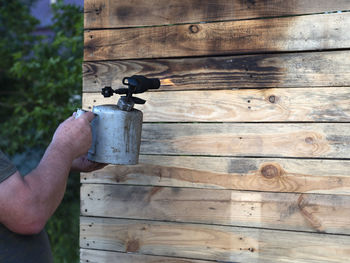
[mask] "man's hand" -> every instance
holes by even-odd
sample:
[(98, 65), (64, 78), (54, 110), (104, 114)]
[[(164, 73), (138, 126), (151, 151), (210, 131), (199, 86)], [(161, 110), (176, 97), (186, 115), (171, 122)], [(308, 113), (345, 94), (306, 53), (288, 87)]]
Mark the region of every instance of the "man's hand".
[(77, 158), (73, 161), (71, 169), (72, 171), (83, 172), (91, 172), (102, 168), (106, 166), (108, 164), (99, 163), (91, 161), (87, 159), (87, 154), (86, 154)]
[(92, 171), (103, 167), (104, 164), (93, 163), (87, 160), (83, 155), (86, 154), (92, 143), (92, 133), (90, 123), (94, 116), (92, 112), (87, 112), (76, 119), (72, 116), (59, 125), (48, 148), (38, 166), (34, 170), (24, 177), (21, 176), (19, 172), (16, 172), (0, 184), (0, 222), (13, 232), (21, 234), (35, 234), (40, 232), (56, 209), (63, 198), (68, 176), (73, 163), (75, 169), (82, 171)]
[(94, 114), (91, 112), (86, 112), (77, 119), (73, 116), (69, 118), (60, 124), (56, 131), (54, 135), (51, 143), (52, 147), (56, 147), (64, 154), (68, 154), (73, 160), (86, 153), (91, 146), (92, 140), (92, 133), (90, 123), (94, 117)]

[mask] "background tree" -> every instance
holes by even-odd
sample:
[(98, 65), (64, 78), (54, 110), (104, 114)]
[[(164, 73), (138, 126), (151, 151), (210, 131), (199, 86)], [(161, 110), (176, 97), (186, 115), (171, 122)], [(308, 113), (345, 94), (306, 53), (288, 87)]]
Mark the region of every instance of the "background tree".
[[(65, 5), (60, 1), (53, 6), (53, 14), (52, 37), (37, 36), (34, 31), (39, 22), (30, 15), (30, 7), (33, 1), (15, 0), (10, 1), (0, 0), (0, 109), (0, 139), (0, 148), (9, 155), (16, 156), (15, 154), (28, 152), (34, 150), (40, 153), (47, 147), (58, 124), (71, 115), (74, 110), (81, 106), (81, 67), (83, 52), (83, 14), (81, 8), (73, 5)], [(55, 262), (79, 262), (79, 176), (76, 174), (69, 177), (67, 191), (62, 203), (46, 227), (52, 246)]]

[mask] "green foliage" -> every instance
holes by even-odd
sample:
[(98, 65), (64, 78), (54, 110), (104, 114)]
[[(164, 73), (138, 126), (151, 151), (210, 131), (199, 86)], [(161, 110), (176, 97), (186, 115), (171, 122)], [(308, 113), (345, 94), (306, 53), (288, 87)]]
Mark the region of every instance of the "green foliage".
[[(12, 116), (1, 125), (1, 137), (6, 139), (0, 141), (0, 147), (6, 147), (8, 155), (23, 151), (27, 148), (47, 146), (57, 125), (71, 114), (80, 105), (81, 75), (83, 17), (80, 8), (59, 3), (53, 7), (54, 15), (52, 28), (54, 35), (52, 40), (32, 35), (36, 21), (23, 11), (23, 18), (18, 20), (15, 4), (9, 4), (13, 10), (10, 15), (6, 14), (4, 18), (13, 16), (18, 22), (6, 26), (10, 29), (6, 39), (1, 39), (0, 48), (5, 47), (5, 53), (0, 55), (6, 60), (6, 65), (1, 65), (1, 69), (4, 73), (2, 78), (6, 80), (5, 89), (1, 91), (1, 97), (0, 104), (3, 108), (2, 117)], [(23, 29), (18, 25), (23, 20)], [(16, 3), (21, 2), (18, 0), (10, 3)]]
[[(21, 1), (14, 1), (0, 0), (0, 32), (1, 36), (0, 41), (0, 84), (4, 84), (6, 80), (10, 78), (8, 75), (8, 70), (14, 63), (20, 52), (26, 55), (28, 55), (31, 49), (33, 41), (38, 38), (30, 34), (38, 23), (37, 20), (29, 15), (29, 7)], [(3, 89), (4, 85), (1, 85), (1, 89)]]
[[(81, 67), (83, 52), (83, 14), (81, 8), (71, 5), (65, 5), (59, 2), (53, 7), (54, 16), (52, 30), (53, 34), (49, 37), (38, 36), (34, 31), (39, 22), (30, 15), (30, 5), (34, 0), (0, 0), (0, 119), (0, 148), (11, 155), (25, 151), (32, 148), (43, 149), (47, 147), (58, 124), (71, 115), (76, 108), (81, 106)], [(50, 237), (55, 263), (78, 262), (79, 212), (79, 178), (76, 174), (70, 176), (65, 198), (53, 217), (48, 223), (46, 228)]]

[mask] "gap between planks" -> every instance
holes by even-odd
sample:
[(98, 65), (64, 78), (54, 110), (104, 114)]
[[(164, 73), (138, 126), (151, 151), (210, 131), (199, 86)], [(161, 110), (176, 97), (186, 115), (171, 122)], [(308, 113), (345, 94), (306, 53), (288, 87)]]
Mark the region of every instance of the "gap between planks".
[[(161, 223), (172, 225), (170, 224), (181, 225), (189, 225), (187, 224), (198, 226), (208, 226), (228, 228), (235, 228), (261, 231), (259, 230), (274, 231), (278, 231), (291, 234), (293, 233), (308, 234), (317, 236), (318, 235), (323, 236), (321, 235), (332, 236), (337, 237), (337, 236), (346, 238), (350, 238), (350, 234), (334, 233), (330, 233), (317, 231), (297, 230), (279, 228), (258, 227), (250, 226), (234, 225), (222, 224), (212, 223), (190, 222), (185, 222), (169, 220), (146, 219), (140, 218), (115, 217), (105, 216), (95, 216), (83, 214), (80, 214), (80, 221), (82, 217), (83, 218), (89, 220), (89, 219), (94, 220), (94, 219), (107, 220), (119, 220), (124, 221), (143, 222), (145, 221), (153, 223), (158, 223), (163, 224)], [(95, 249), (98, 250), (100, 249)]]
[(139, 262), (146, 263), (209, 263), (218, 262), (215, 260), (204, 260), (206, 261), (200, 260), (192, 259), (181, 257), (171, 257), (173, 256), (166, 257), (154, 255), (143, 254), (128, 252), (118, 252), (111, 250), (103, 250), (91, 248), (88, 249), (80, 248), (80, 257), (83, 262), (100, 263), (108, 263), (112, 262), (125, 263), (141, 263)]

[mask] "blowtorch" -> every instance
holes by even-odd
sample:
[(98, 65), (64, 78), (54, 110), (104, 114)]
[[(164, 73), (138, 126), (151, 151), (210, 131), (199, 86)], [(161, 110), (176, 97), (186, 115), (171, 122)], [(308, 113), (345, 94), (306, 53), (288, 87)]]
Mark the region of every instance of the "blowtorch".
[[(96, 162), (112, 164), (122, 164), (133, 165), (138, 163), (141, 140), (143, 114), (141, 111), (134, 108), (134, 104), (145, 104), (145, 100), (133, 96), (133, 94), (137, 94), (145, 92), (150, 89), (158, 89), (160, 86), (160, 80), (155, 78), (149, 78), (139, 75), (134, 75), (130, 77), (126, 77), (122, 80), (122, 84), (126, 86), (115, 90), (108, 86), (102, 88), (101, 94), (105, 97), (110, 97), (114, 94), (124, 95), (119, 98), (117, 104), (110, 104), (94, 106), (92, 110), (96, 117), (91, 121), (92, 133), (92, 145), (88, 152), (88, 159)], [(76, 119), (86, 111), (79, 109), (77, 110)]]

